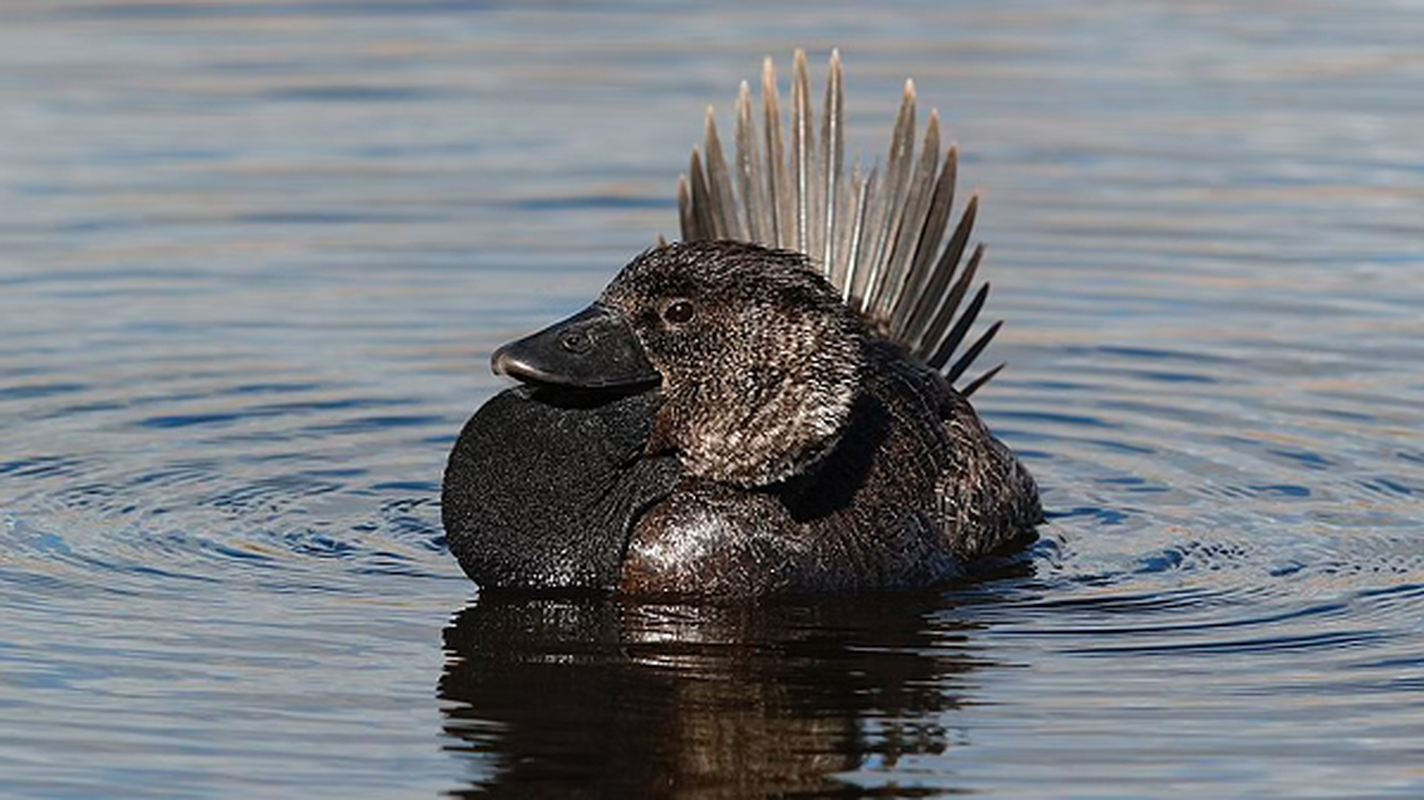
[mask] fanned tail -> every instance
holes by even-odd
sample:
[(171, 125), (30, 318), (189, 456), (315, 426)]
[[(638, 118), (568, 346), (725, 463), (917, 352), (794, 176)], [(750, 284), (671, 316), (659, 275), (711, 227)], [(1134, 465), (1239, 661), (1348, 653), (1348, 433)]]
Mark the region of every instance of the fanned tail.
[[(951, 145), (940, 159), (940, 122), (932, 110), (916, 160), (916, 98), (913, 82), (907, 80), (883, 172), (878, 166), (863, 175), (858, 165), (844, 174), (843, 77), (839, 52), (832, 52), (822, 109), (818, 147), (805, 52), (795, 52), (788, 137), (784, 136), (776, 76), (770, 57), (764, 63), (762, 87), (762, 130), (758, 135), (749, 86), (743, 81), (736, 104), (735, 159), (731, 164), (725, 159), (712, 108), (708, 108), (704, 150), (693, 149), (688, 176), (679, 179), (678, 196), (683, 240), (732, 239), (802, 252), (813, 259), (847, 302), (879, 331), (954, 382), (964, 375), (1003, 324), (996, 321), (960, 351), (989, 294), (988, 282), (969, 294), (985, 248), (979, 243), (964, 260), (978, 204), (977, 194), (970, 197), (952, 231), (950, 224), (957, 169), (957, 149)], [(969, 396), (1002, 369), (1002, 363), (961, 386), (960, 392)]]

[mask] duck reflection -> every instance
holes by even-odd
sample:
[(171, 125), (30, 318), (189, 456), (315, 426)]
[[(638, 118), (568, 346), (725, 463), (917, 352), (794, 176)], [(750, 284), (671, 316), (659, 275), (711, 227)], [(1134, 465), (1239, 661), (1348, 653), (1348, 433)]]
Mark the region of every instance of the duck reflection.
[(463, 610), (444, 634), (449, 659), (440, 683), (440, 697), (447, 701), (445, 729), (474, 759), (478, 774), (467, 793), (512, 796), (737, 796), (802, 793), (858, 795), (862, 790), (833, 776), (858, 769), (892, 769), (903, 755), (943, 752), (952, 742), (943, 715), (961, 702), (965, 672), (987, 665), (964, 645), (969, 627), (943, 619), (943, 596), (896, 596), (729, 606), (641, 604), (609, 599), (483, 598)]

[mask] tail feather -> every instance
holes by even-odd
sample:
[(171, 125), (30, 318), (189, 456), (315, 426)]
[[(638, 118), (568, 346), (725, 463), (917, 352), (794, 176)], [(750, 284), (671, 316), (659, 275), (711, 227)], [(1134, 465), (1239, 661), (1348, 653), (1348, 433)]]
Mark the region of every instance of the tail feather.
[(688, 178), (684, 175), (679, 177), (677, 185), (677, 193), (679, 208), (679, 220), (683, 241), (693, 241), (707, 238), (702, 232), (696, 221), (696, 217), (692, 207), (691, 192)]
[(763, 115), (766, 151), (765, 177), (772, 222), (770, 239), (762, 244), (783, 248), (794, 246), (789, 227), (792, 214), (794, 191), (789, 184), (784, 154), (784, 141), (776, 76), (772, 60), (768, 56), (764, 63), (763, 78)]
[(792, 155), (792, 175), (794, 182), (794, 210), (793, 229), (795, 233), (791, 240), (795, 250), (818, 258), (819, 250), (812, 234), (812, 220), (816, 218), (816, 194), (815, 175), (816, 171), (813, 127), (814, 113), (811, 107), (809, 80), (804, 51), (796, 51), (792, 89), (791, 127)]
[(954, 182), (957, 169), (957, 150), (952, 146), (946, 154), (944, 168), (940, 170), (932, 191), (924, 223), (920, 231), (913, 260), (908, 267), (900, 296), (905, 300), (891, 305), (897, 310), (891, 320), (892, 336), (910, 342), (917, 342), (922, 337), (921, 322), (922, 310), (927, 304), (926, 290), (933, 279), (937, 250), (949, 221), (954, 194)]
[(745, 217), (748, 240), (755, 243), (766, 243), (774, 240), (774, 224), (771, 219), (772, 207), (765, 192), (766, 186), (762, 176), (767, 172), (756, 151), (755, 130), (752, 115), (752, 102), (748, 82), (742, 81), (737, 104), (737, 121), (734, 135), (735, 139), (738, 187)]
[(891, 335), (896, 335), (893, 329), (894, 313), (915, 260), (921, 232), (925, 225), (927, 212), (931, 203), (938, 167), (939, 128), (937, 115), (931, 115), (918, 161), (909, 178), (906, 194), (901, 204), (902, 213), (893, 235), (893, 244), (882, 273), (883, 280), (878, 293), (871, 305), (874, 318), (891, 328)]
[[(973, 302), (964, 313), (959, 315), (959, 322), (951, 323), (976, 274), (985, 249), (981, 244), (976, 246), (965, 268), (944, 298), (931, 326), (931, 330), (937, 329), (943, 332), (938, 339), (931, 343), (930, 357), (926, 361), (941, 370), (959, 345), (978, 311)], [(987, 292), (985, 288), (980, 288), (981, 293)]]
[[(965, 268), (964, 286), (957, 292), (946, 293), (961, 261), (977, 214), (978, 196), (973, 194), (969, 200), (937, 263), (924, 272), (925, 284), (911, 297), (914, 301), (903, 304), (907, 313), (903, 336), (917, 348), (936, 343), (930, 339), (939, 335), (948, 327), (969, 280), (971, 280), (981, 258), (983, 246), (979, 245)], [(937, 369), (943, 367), (943, 363), (933, 363)]]
[(1003, 370), (1007, 363), (1002, 362), (981, 374), (968, 384), (963, 386), (959, 390), (963, 396), (968, 397), (972, 396), (975, 392)]
[[(786, 132), (772, 59), (765, 59), (762, 78), (762, 125), (759, 135), (749, 84), (742, 82), (736, 103), (733, 163), (726, 160), (711, 108), (708, 112), (704, 148), (692, 152), (688, 176), (678, 181), (679, 216), (683, 240), (728, 238), (799, 251), (812, 258), (846, 301), (874, 327), (954, 382), (974, 364), (1003, 323), (996, 321), (955, 358), (984, 305), (990, 287), (985, 282), (962, 309), (985, 249), (977, 244), (961, 269), (978, 207), (978, 194), (971, 196), (950, 232), (958, 164), (957, 148), (940, 149), (940, 117), (932, 111), (916, 155), (916, 94), (913, 81), (907, 81), (883, 170), (877, 166), (863, 174), (857, 164), (846, 174), (844, 152), (844, 82), (840, 53), (832, 52), (819, 124), (813, 106), (805, 53), (796, 51)], [(961, 391), (969, 395), (1002, 370), (1002, 363), (968, 382)]]
[(713, 109), (708, 107), (706, 120), (705, 143), (708, 197), (715, 234), (719, 238), (742, 240), (746, 238), (737, 209), (730, 175), (716, 127)]
[(837, 224), (839, 218), (847, 211), (843, 207), (856, 198), (855, 186), (850, 187), (850, 191), (842, 191), (841, 186), (844, 163), (843, 123), (843, 90), (842, 71), (838, 52), (833, 52), (823, 104), (821, 163), (824, 167), (824, 185), (820, 196), (823, 207), (824, 237), (821, 262), (829, 279), (833, 281), (839, 254), (844, 246), (842, 229), (849, 230), (849, 226)]
[(892, 135), (888, 157), (884, 194), (876, 198), (875, 245), (870, 263), (870, 269), (858, 309), (878, 326), (884, 327), (884, 319), (878, 317), (879, 302), (893, 255), (894, 242), (904, 214), (913, 158), (916, 111), (915, 93), (912, 81), (907, 80), (902, 103)]
[[(699, 239), (715, 239), (722, 237), (717, 225), (715, 204), (710, 195), (706, 173), (702, 166), (701, 152), (695, 147), (690, 158), (689, 172), (690, 176), (690, 194), (693, 199), (690, 210), (693, 223), (692, 235)], [(688, 233), (684, 231), (684, 239), (689, 239)]]
[[(975, 294), (968, 307), (946, 336), (932, 357), (936, 362), (947, 363), (954, 351), (962, 342), (969, 328), (981, 309), (989, 291), (989, 285), (986, 281)], [(953, 366), (946, 375), (951, 381), (958, 377), (970, 363), (963, 363), (956, 374)]]
[[(871, 245), (866, 235), (872, 224), (870, 215), (874, 213), (871, 203), (876, 194), (879, 170), (877, 165), (857, 186), (855, 221), (851, 232), (844, 262), (838, 269), (833, 270), (833, 284), (835, 274), (843, 272), (845, 282), (836, 284), (842, 289), (843, 300), (849, 305), (852, 296), (862, 297), (868, 268), (861, 269), (869, 259), (866, 255)], [(858, 167), (853, 173), (853, 180), (859, 180)]]
[(998, 332), (1002, 325), (1002, 321), (996, 321), (966, 350), (946, 372), (946, 376), (951, 382), (958, 379), (963, 373), (976, 359)]

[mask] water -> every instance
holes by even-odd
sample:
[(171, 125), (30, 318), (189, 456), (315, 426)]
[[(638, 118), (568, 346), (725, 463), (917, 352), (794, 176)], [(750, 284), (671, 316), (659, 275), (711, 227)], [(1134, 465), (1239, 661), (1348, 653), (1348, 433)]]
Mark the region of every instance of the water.
[[(0, 34), (0, 795), (15, 796), (426, 796), (483, 790), (508, 796), (883, 795), (1413, 797), (1424, 791), (1424, 412), (1424, 8), (1417, 3), (882, 4), (874, 13), (848, 6), (508, 6), (438, 2), (122, 3), (9, 2)], [(836, 44), (847, 58), (852, 142), (878, 155), (906, 74), (962, 146), (961, 181), (984, 192), (980, 221), (1008, 369), (978, 400), (984, 415), (1039, 476), (1052, 517), (1026, 575), (925, 595), (772, 603), (750, 608), (482, 602), (445, 552), (437, 514), (442, 461), (463, 419), (501, 385), (484, 366), (494, 345), (584, 305), (625, 260), (676, 225), (671, 190), (709, 101), (727, 108), (740, 81), (800, 43), (819, 64)]]

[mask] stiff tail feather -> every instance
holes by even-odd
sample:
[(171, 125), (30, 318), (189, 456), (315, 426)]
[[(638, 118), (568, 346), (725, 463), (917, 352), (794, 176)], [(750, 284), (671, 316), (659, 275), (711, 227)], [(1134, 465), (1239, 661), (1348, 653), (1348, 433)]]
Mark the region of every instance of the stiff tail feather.
[[(736, 104), (733, 161), (726, 160), (712, 109), (708, 108), (704, 148), (693, 151), (688, 175), (678, 180), (679, 215), (683, 240), (732, 239), (802, 252), (816, 262), (847, 303), (878, 330), (953, 382), (962, 377), (1001, 328), (996, 321), (960, 351), (989, 294), (988, 282), (969, 292), (985, 250), (980, 243), (964, 259), (978, 205), (977, 195), (970, 197), (952, 229), (950, 225), (957, 170), (957, 150), (951, 144), (941, 157), (939, 114), (932, 111), (916, 158), (916, 97), (913, 82), (907, 80), (884, 168), (872, 167), (866, 174), (855, 164), (847, 176), (844, 163), (843, 70), (838, 52), (832, 52), (819, 126), (819, 147), (805, 53), (796, 51), (786, 136), (772, 59), (764, 61), (762, 88), (762, 130), (758, 133), (750, 89), (743, 81)], [(962, 385), (960, 391), (967, 396), (988, 382), (1003, 367), (1001, 363)]]

